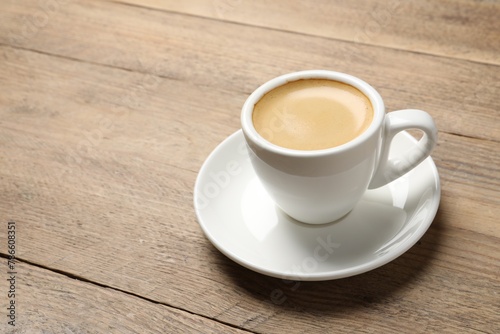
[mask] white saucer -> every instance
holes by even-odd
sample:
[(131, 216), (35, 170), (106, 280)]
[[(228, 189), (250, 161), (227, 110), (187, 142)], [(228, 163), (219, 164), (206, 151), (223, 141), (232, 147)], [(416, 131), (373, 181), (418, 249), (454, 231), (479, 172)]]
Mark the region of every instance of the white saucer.
[[(363, 198), (347, 216), (335, 222), (322, 225), (309, 225), (295, 221), (277, 208), (268, 196), (254, 172), (249, 160), (243, 135), (241, 129), (223, 141), (209, 156), (202, 167), (197, 178), (194, 191), (194, 204), (199, 223), (208, 239), (224, 254), (241, 265), (263, 274), (290, 280), (325, 280), (342, 278), (363, 273), (381, 266), (393, 260), (405, 252), (419, 240), (433, 221), (440, 201), (440, 186), (438, 173), (432, 158), (428, 158), (408, 174), (383, 187), (366, 192)], [(392, 145), (392, 152), (401, 152), (414, 143), (416, 139), (404, 132), (397, 135)]]

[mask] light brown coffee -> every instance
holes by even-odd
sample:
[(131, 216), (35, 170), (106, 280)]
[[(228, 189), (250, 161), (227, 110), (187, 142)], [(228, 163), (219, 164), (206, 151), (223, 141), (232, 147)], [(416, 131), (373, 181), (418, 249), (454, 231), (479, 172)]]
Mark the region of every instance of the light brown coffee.
[(252, 118), (254, 126), (259, 134), (272, 143), (282, 147), (300, 150), (317, 150), (335, 147), (348, 142), (357, 137), (367, 129), (373, 120), (373, 108), (368, 98), (357, 89), (351, 86), (337, 81), (322, 79), (303, 79), (287, 83), (272, 90), (264, 95), (255, 105)]

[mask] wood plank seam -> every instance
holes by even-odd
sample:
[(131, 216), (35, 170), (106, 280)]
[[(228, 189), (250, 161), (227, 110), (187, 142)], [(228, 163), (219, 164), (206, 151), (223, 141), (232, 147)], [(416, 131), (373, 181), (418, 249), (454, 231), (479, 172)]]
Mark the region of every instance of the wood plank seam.
[(31, 52), (47, 56), (52, 57), (63, 59), (71, 61), (75, 61), (80, 63), (89, 64), (97, 66), (103, 66), (103, 67), (115, 69), (127, 71), (132, 73), (148, 75), (152, 75), (156, 77), (171, 80), (181, 81), (180, 79), (163, 75), (156, 74), (152, 72), (146, 72), (135, 69), (128, 68), (114, 65), (110, 64), (100, 63), (68, 56), (64, 55), (51, 53), (39, 50), (33, 49), (12, 45), (7, 44), (0, 42), (0, 47), (5, 47), (10, 48), (14, 50), (20, 50), (24, 51)]
[(123, 2), (118, 0), (106, 0), (106, 1), (129, 7), (139, 8), (156, 12), (170, 13), (171, 14), (180, 15), (213, 21), (238, 25), (248, 27), (279, 32), (286, 33), (308, 37), (318, 38), (326, 40), (352, 43), (365, 46), (376, 47), (390, 50), (401, 51), (417, 54), (421, 54), (444, 58), (449, 59), (453, 59), (472, 62), (471, 63), (499, 66), (500, 65), (492, 62), (485, 62), (457, 57), (446, 56), (440, 54), (392, 47), (385, 45), (367, 43), (360, 40), (354, 41), (347, 39), (335, 38), (318, 35), (310, 34), (302, 32), (263, 26), (256, 25), (247, 23), (229, 20), (220, 18), (216, 18), (171, 10), (161, 8), (157, 8)]
[[(18, 262), (42, 269), (50, 271), (57, 274), (62, 275), (68, 278), (91, 284), (97, 286), (101, 288), (109, 289), (117, 292), (125, 294), (129, 296), (138, 298), (145, 301), (155, 304), (160, 305), (193, 315), (200, 317), (223, 324), (223, 325), (249, 333), (256, 333), (249, 330), (221, 320), (192, 312), (188, 310), (168, 304), (169, 303), (160, 302), (150, 298), (142, 296), (138, 294), (121, 289), (94, 281), (81, 276), (75, 275), (69, 272), (62, 270), (53, 268), (27, 260), (22, 258), (16, 257), (16, 262)], [(5, 259), (9, 258), (7, 254), (0, 252), (0, 258)]]

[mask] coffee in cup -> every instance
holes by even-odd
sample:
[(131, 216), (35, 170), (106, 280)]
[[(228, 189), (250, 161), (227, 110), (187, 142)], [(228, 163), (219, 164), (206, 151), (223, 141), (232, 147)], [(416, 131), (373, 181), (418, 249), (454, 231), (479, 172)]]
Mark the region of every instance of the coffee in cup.
[(276, 88), (267, 93), (255, 104), (252, 119), (256, 131), (265, 139), (278, 146), (299, 150), (319, 150), (335, 147), (347, 143), (365, 131), (373, 120), (373, 108), (369, 99), (358, 89), (342, 82), (324, 79), (303, 79), (290, 82)]

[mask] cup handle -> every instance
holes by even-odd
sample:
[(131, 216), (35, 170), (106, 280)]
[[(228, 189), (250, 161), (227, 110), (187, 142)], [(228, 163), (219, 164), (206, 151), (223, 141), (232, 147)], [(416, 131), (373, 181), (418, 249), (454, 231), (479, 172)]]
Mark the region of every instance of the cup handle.
[[(380, 187), (396, 179), (410, 171), (428, 157), (435, 146), (437, 139), (437, 128), (431, 116), (423, 110), (409, 109), (391, 112), (385, 115), (383, 137), (381, 152), (378, 166), (370, 182), (368, 189), (372, 189)], [(389, 153), (392, 141), (395, 135), (400, 132), (409, 129), (417, 129), (423, 131), (423, 136), (418, 143), (406, 152), (395, 157), (389, 158)]]

